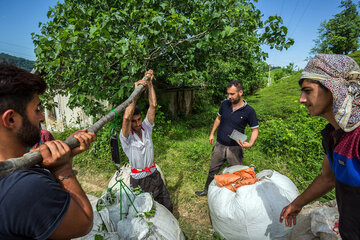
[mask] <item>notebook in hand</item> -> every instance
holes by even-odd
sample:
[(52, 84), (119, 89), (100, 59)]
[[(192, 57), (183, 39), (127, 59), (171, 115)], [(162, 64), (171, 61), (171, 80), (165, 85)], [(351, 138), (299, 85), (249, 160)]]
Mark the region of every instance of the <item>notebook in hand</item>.
[(248, 137), (244, 134), (240, 132), (235, 129), (234, 129), (230, 136), (228, 136), (237, 142), (240, 140), (241, 142), (245, 142), (247, 138)]

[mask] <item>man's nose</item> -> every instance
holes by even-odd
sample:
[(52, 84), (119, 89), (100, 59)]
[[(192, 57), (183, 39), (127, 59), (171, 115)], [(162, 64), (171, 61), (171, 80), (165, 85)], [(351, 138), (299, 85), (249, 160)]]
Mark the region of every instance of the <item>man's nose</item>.
[(303, 104), (306, 103), (306, 98), (305, 98), (303, 93), (302, 93), (299, 98), (299, 103)]

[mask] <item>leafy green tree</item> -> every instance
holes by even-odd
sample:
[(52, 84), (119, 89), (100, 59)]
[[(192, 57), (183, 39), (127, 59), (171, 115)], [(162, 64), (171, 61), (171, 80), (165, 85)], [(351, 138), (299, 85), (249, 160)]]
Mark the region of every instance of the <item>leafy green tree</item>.
[(266, 56), (260, 47), (261, 43), (280, 50), (290, 47), (294, 41), (286, 37), (287, 31), (280, 16), (271, 16), (265, 21), (261, 20), (261, 13), (250, 0), (224, 0), (220, 1), (190, 0), (66, 0), (48, 11), (49, 22), (41, 24), (41, 34), (33, 34), (33, 40), (36, 47), (35, 52), (37, 57), (36, 66), (39, 71), (46, 73), (45, 77), (50, 89), (48, 98), (57, 93), (71, 93), (70, 107), (82, 106), (87, 113), (94, 115), (102, 111), (101, 100), (107, 100), (112, 104), (118, 104), (132, 91), (134, 80), (141, 78), (145, 70), (154, 68), (155, 74), (154, 82), (158, 88), (189, 85), (202, 86), (208, 90), (210, 101), (224, 98), (222, 87), (230, 80), (240, 79), (244, 82), (245, 90), (252, 91), (262, 85), (257, 70)]
[(337, 14), (331, 19), (327, 23), (326, 21), (322, 22), (318, 31), (319, 35), (318, 39), (314, 40), (315, 46), (311, 51), (312, 54), (319, 53), (347, 54), (351, 52), (355, 51), (359, 48), (360, 26), (360, 18), (356, 6), (352, 0), (342, 0), (339, 8), (344, 8), (341, 12)]
[(285, 70), (287, 74), (291, 74), (295, 71), (296, 71), (297, 66), (296, 66), (294, 62), (290, 62), (285, 68)]
[(278, 69), (274, 71), (274, 81), (277, 82), (286, 75), (285, 74), (285, 73), (283, 69)]

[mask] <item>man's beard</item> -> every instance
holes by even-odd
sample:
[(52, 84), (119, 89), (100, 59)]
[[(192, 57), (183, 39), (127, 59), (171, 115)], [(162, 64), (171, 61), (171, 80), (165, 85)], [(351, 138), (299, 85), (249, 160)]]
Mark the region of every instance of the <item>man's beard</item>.
[(230, 102), (233, 104), (236, 104), (240, 102), (240, 97), (236, 99), (232, 99), (234, 100)]
[(31, 147), (40, 142), (40, 130), (39, 126), (34, 126), (29, 120), (26, 115), (24, 117), (23, 115), (23, 120), (22, 125), (18, 132), (17, 131), (17, 136), (22, 144), (27, 147)]

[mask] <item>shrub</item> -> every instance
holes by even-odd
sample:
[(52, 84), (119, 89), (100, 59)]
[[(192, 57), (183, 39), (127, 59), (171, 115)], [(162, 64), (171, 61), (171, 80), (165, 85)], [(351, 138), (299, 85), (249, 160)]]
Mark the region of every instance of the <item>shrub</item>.
[[(285, 119), (275, 118), (262, 123), (260, 126), (260, 133), (257, 142), (257, 146), (272, 159), (276, 159), (281, 162), (284, 167), (282, 170), (287, 172), (282, 172), (292, 179), (300, 190), (303, 191), (321, 172), (322, 163), (324, 156), (324, 151), (321, 142), (322, 138), (320, 133), (327, 123), (323, 118), (318, 117), (316, 118), (308, 116), (307, 111), (304, 106), (300, 106), (298, 111), (294, 112), (292, 115)], [(334, 193), (330, 194), (321, 200), (334, 199)]]

